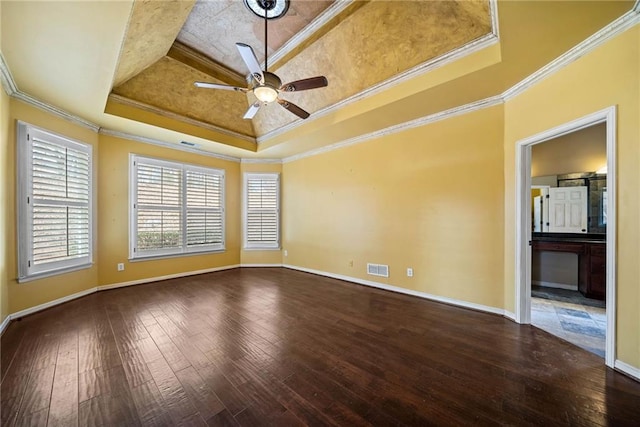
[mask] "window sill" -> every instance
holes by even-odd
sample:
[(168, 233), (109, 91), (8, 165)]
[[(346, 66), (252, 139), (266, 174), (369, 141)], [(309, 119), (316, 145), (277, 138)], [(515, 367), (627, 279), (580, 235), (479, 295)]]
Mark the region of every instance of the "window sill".
[(93, 267), (93, 263), (89, 263), (76, 266), (60, 269), (33, 274), (25, 277), (19, 278), (17, 280), (20, 284), (42, 279), (50, 277), (69, 273), (90, 268)]
[(244, 246), (243, 251), (280, 251), (283, 249), (280, 247), (245, 247)]
[(226, 252), (226, 248), (224, 249), (210, 250), (204, 251), (190, 252), (175, 254), (150, 255), (148, 256), (138, 256), (134, 258), (129, 258), (128, 261), (133, 263), (138, 262), (157, 260), (182, 257), (203, 255), (223, 253)]

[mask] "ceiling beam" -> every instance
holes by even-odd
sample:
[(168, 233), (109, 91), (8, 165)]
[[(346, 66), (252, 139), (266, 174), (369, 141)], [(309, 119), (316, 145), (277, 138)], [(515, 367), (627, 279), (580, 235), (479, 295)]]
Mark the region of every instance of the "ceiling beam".
[(169, 50), (167, 56), (184, 64), (208, 75), (226, 84), (242, 87), (246, 87), (247, 83), (245, 77), (238, 73), (228, 68), (220, 63), (189, 47), (177, 41), (175, 41)]

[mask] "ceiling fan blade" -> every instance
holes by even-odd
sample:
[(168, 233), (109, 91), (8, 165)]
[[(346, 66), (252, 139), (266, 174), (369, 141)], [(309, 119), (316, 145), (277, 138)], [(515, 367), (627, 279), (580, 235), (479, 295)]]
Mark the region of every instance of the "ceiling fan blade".
[(200, 82), (195, 82), (194, 85), (195, 86), (199, 88), (217, 89), (226, 90), (231, 90), (243, 92), (247, 92), (247, 89), (234, 86), (227, 85), (214, 83)]
[(328, 86), (328, 80), (324, 75), (315, 77), (299, 80), (284, 84), (280, 89), (280, 90), (288, 92), (300, 91), (324, 87)]
[(249, 120), (253, 118), (256, 114), (260, 108), (262, 104), (260, 101), (256, 101), (255, 103), (250, 106), (243, 117), (243, 119), (247, 119)]
[(264, 83), (264, 77), (261, 68), (254, 51), (250, 46), (243, 43), (236, 43), (237, 48), (240, 54), (248, 69), (254, 78), (260, 83)]
[(278, 99), (278, 103), (283, 107), (294, 114), (303, 119), (309, 118), (310, 114), (298, 106), (287, 101), (286, 100)]

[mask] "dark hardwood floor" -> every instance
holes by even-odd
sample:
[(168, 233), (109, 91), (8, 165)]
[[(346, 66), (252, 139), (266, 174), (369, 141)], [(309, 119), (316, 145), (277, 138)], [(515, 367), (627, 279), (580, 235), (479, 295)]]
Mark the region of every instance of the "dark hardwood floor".
[(140, 425), (314, 425), (605, 425), (638, 425), (640, 421), (640, 384), (605, 367), (601, 358), (530, 326), (520, 326), (504, 318), (280, 268), (239, 269), (100, 292), (12, 322), (1, 338), (1, 425), (119, 426)]

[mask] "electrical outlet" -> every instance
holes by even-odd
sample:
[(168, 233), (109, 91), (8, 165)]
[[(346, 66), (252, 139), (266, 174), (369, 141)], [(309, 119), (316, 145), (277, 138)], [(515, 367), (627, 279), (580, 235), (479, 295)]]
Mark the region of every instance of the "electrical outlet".
[(411, 268), (407, 268), (407, 277), (413, 277), (413, 269)]
[(118, 263), (117, 266), (117, 271), (124, 271), (125, 269), (124, 263)]
[(284, 252), (284, 256), (287, 257), (288, 256), (288, 252), (285, 248)]

